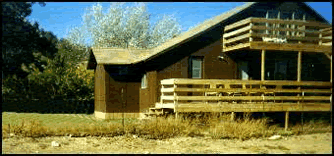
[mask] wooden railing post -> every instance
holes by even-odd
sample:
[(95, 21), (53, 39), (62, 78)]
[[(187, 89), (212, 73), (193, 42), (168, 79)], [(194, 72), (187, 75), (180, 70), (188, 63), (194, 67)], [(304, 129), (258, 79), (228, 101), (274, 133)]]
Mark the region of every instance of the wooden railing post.
[[(282, 13), (278, 12), (278, 17), (276, 18), (280, 19), (280, 14)], [(280, 28), (280, 24), (278, 22), (277, 27), (278, 28)], [(278, 35), (280, 35), (280, 31), (278, 29), (277, 34)]]
[[(294, 16), (295, 14), (295, 12), (293, 12), (292, 16), (292, 20), (295, 20)], [(295, 36), (295, 31), (292, 31), (291, 34), (291, 36)], [(291, 26), (292, 29), (295, 29), (295, 25), (293, 23)]]
[(235, 112), (231, 112), (231, 121), (234, 121), (235, 119)]
[[(305, 30), (302, 32), (302, 36), (305, 37), (305, 33), (306, 27), (304, 24), (302, 27), (302, 30)], [(303, 22), (306, 22), (306, 17), (304, 13), (303, 18)]]
[[(268, 36), (269, 32), (268, 27), (269, 29), (269, 23), (266, 23), (266, 33)], [(266, 15), (266, 19), (270, 18), (269, 17), (269, 12), (267, 11)]]
[[(161, 91), (161, 96), (160, 101), (162, 107), (163, 104), (163, 98), (162, 98), (164, 95), (164, 91)], [(161, 85), (161, 89), (163, 90), (164, 89), (164, 85), (162, 83)]]
[[(252, 35), (253, 31), (252, 32), (253, 23), (250, 23), (250, 27), (249, 34)], [(250, 43), (251, 41), (252, 43), (253, 39), (250, 35), (249, 40)]]

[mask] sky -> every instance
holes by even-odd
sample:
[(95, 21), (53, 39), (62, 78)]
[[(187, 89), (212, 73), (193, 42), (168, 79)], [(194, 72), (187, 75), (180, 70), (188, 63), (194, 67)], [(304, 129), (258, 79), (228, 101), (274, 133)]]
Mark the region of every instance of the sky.
[[(242, 2), (148, 2), (147, 5), (148, 12), (151, 14), (151, 23), (154, 23), (158, 19), (165, 14), (174, 15), (182, 27), (182, 32), (184, 32), (204, 21), (211, 18), (221, 14), (243, 4)], [(32, 22), (37, 21), (44, 30), (53, 32), (58, 38), (65, 38), (67, 34), (71, 27), (76, 26), (82, 26), (82, 16), (86, 8), (90, 7), (96, 3), (90, 2), (46, 2), (46, 6), (43, 7), (36, 3), (32, 6), (32, 13), (27, 19)], [(310, 6), (321, 15), (330, 23), (332, 23), (332, 6), (330, 2), (308, 2), (307, 4)], [(103, 8), (105, 9), (109, 8), (110, 3), (102, 3)]]

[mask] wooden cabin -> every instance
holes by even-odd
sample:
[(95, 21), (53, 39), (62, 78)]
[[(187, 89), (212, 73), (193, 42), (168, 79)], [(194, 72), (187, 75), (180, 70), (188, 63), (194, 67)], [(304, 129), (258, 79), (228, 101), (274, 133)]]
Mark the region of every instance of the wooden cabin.
[(217, 16), (153, 49), (143, 49), (91, 48), (87, 69), (95, 69), (95, 117), (100, 118), (134, 117), (139, 117), (139, 113), (170, 113), (197, 112), (254, 112), (325, 111), (331, 111), (332, 77), (332, 29), (330, 24), (320, 15), (306, 4), (302, 2), (257, 2), (248, 3)]

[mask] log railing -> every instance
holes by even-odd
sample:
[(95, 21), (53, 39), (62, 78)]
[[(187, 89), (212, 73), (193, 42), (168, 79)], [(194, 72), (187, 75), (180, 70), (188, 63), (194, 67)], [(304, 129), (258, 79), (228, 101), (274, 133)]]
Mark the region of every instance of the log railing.
[(227, 108), (241, 110), (248, 109), (255, 111), (263, 111), (265, 108), (274, 111), (284, 111), (287, 109), (291, 111), (291, 108), (296, 111), (318, 110), (323, 111), (331, 109), (330, 107), (332, 90), (331, 92), (331, 82), (317, 82), (303, 81), (299, 82), (295, 81), (277, 81), (239, 80), (230, 80), (208, 79), (166, 79), (161, 81), (161, 103), (156, 105), (156, 107), (167, 108), (173, 108), (176, 110), (185, 110), (186, 107), (193, 111), (203, 111), (204, 107), (206, 108), (210, 107), (217, 110), (219, 105), (219, 111), (227, 111), (222, 109)]
[(269, 38), (269, 42), (279, 43), (300, 44), (329, 45), (332, 41), (331, 36), (331, 25), (324, 24), (319, 22), (298, 20), (267, 19), (265, 18), (255, 18), (251, 17), (229, 25), (225, 26), (224, 30), (223, 39), (223, 48), (227, 49), (236, 46), (240, 46), (243, 44), (253, 42), (264, 42), (264, 38)]

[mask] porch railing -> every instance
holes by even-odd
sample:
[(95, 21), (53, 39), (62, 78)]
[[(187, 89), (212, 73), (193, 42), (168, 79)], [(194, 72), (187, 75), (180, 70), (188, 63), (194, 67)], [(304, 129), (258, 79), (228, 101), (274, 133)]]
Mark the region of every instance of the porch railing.
[[(235, 46), (241, 46), (240, 44), (244, 43), (255, 42), (263, 42), (290, 43), (294, 44), (295, 43), (311, 44), (318, 45), (331, 45), (332, 39), (332, 35), (331, 26), (323, 23), (313, 21), (293, 20), (272, 19), (262, 18), (257, 18), (251, 17), (232, 24), (225, 27), (223, 37), (223, 48), (231, 48)], [(268, 40), (265, 38), (269, 38)]]
[(275, 111), (284, 110), (293, 108), (297, 111), (318, 110), (322, 111), (331, 109), (330, 104), (331, 102), (332, 86), (331, 82), (318, 82), (304, 81), (300, 82), (294, 81), (274, 81), (268, 80), (264, 81), (254, 80), (230, 80), (208, 79), (166, 79), (161, 81), (161, 99), (160, 104), (156, 104), (156, 107), (167, 108), (173, 108), (176, 110), (180, 108), (188, 107), (188, 108), (192, 107), (193, 111), (202, 111), (202, 107), (207, 107), (218, 106), (222, 110), (226, 106), (232, 109), (238, 107), (239, 111), (243, 108), (260, 110), (269, 109)]
[(332, 46), (332, 27), (328, 28), (322, 29), (320, 31), (319, 37), (320, 39), (319, 44), (321, 45)]

